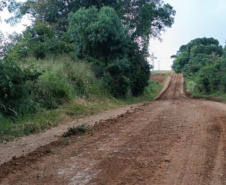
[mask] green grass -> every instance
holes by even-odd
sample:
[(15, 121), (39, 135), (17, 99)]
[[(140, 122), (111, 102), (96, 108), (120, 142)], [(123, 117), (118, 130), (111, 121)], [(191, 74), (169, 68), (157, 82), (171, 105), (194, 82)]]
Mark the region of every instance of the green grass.
[(161, 71), (157, 70), (155, 70), (151, 72), (153, 73), (151, 74), (161, 74), (159, 73), (169, 74), (173, 72), (172, 70), (159, 70)]
[(110, 109), (118, 107), (124, 105), (124, 103), (120, 101), (113, 98), (105, 97), (97, 97), (96, 99), (91, 101), (83, 100), (81, 98), (77, 98), (83, 101), (78, 103), (76, 98), (71, 101), (62, 105), (56, 109), (50, 110), (40, 109), (37, 113), (32, 115), (28, 115), (24, 118), (17, 121), (17, 123), (14, 123), (9, 120), (6, 120), (0, 124), (0, 142), (6, 142), (14, 140), (16, 138), (21, 137), (32, 134), (41, 132), (42, 131), (47, 130), (60, 124), (65, 124), (73, 120), (85, 117), (91, 115)]
[(191, 93), (190, 93), (192, 97), (201, 98), (209, 100), (222, 101), (226, 101), (226, 94), (223, 94), (219, 92), (217, 92), (209, 94), (202, 94), (195, 92)]
[(162, 84), (158, 82), (149, 81), (149, 83), (148, 87), (146, 87), (143, 95), (136, 97), (131, 97), (123, 99), (121, 101), (126, 104), (131, 104), (138, 103), (140, 102), (153, 100), (158, 94), (163, 87), (163, 84)]
[(94, 100), (89, 101), (79, 98), (80, 102), (76, 101), (79, 99), (74, 99), (71, 101), (60, 106), (59, 108), (51, 110), (40, 109), (36, 114), (28, 116), (22, 119), (17, 121), (17, 123), (14, 123), (9, 120), (6, 120), (0, 124), (0, 142), (6, 142), (14, 140), (16, 138), (21, 137), (32, 134), (41, 132), (42, 131), (47, 130), (60, 124), (65, 124), (72, 121), (72, 120), (82, 118), (88, 116), (107, 110), (122, 106), (127, 104), (124, 101), (115, 99), (111, 97), (105, 97), (98, 97)]

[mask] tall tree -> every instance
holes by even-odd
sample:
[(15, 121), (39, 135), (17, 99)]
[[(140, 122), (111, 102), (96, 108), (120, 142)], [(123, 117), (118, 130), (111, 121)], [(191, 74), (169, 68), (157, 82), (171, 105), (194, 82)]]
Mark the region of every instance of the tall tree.
[(102, 7), (98, 12), (98, 9), (94, 7), (88, 9), (82, 8), (77, 11), (77, 12), (69, 14), (69, 19), (68, 36), (75, 45), (78, 55), (83, 56), (91, 56), (103, 61), (107, 62), (116, 58), (123, 58), (126, 53), (125, 49), (126, 50), (130, 41), (130, 38), (128, 34), (128, 30), (124, 28), (121, 22), (114, 9), (109, 7)]

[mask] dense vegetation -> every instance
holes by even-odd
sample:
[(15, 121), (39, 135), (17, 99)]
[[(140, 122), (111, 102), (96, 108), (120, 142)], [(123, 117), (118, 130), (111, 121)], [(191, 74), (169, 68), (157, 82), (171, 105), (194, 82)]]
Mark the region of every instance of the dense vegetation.
[(219, 45), (219, 41), (213, 38), (199, 38), (194, 40), (193, 40), (186, 45), (181, 46), (179, 50), (175, 56), (171, 56), (175, 58), (172, 68), (178, 73), (183, 72), (184, 76), (186, 79), (188, 88), (194, 95), (205, 96), (212, 95), (216, 96), (223, 95), (226, 91), (226, 61), (225, 50)]
[(149, 41), (151, 37), (159, 37), (165, 27), (169, 27), (173, 24), (175, 12), (171, 6), (160, 0), (143, 0), (139, 1), (127, 0), (82, 0), (78, 1), (64, 0), (28, 0), (24, 3), (11, 0), (10, 2), (3, 0), (0, 5), (0, 11), (6, 8), (15, 15), (8, 20), (9, 23), (14, 24), (20, 21), (22, 17), (26, 15), (30, 17), (32, 24), (21, 34), (12, 34), (7, 40), (0, 33), (0, 76), (1, 80), (0, 85), (0, 124), (3, 125), (3, 122), (12, 122), (17, 123), (22, 119), (26, 118), (40, 111), (47, 110), (52, 110), (58, 108), (66, 102), (69, 102), (77, 97), (91, 101), (103, 97), (107, 97), (124, 98), (142, 95), (149, 84), (150, 70), (150, 66), (147, 61)]

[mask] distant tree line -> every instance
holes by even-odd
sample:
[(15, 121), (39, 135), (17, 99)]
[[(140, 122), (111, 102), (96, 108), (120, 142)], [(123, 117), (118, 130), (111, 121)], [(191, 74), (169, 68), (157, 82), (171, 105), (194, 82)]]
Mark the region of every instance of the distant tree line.
[(172, 67), (175, 72), (179, 73), (183, 73), (185, 77), (192, 87), (193, 91), (199, 94), (205, 94), (209, 95), (215, 93), (226, 93), (226, 61), (225, 48), (219, 45), (219, 41), (213, 38), (198, 38), (191, 41), (186, 45), (182, 45), (176, 55), (171, 57), (175, 59)]

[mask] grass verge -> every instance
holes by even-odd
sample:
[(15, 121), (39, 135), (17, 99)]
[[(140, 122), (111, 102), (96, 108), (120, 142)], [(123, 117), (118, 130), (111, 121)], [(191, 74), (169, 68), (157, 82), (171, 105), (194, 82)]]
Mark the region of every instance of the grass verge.
[(196, 85), (194, 81), (190, 80), (186, 80), (186, 87), (190, 96), (196, 98), (201, 98), (209, 100), (220, 101), (226, 101), (226, 94), (222, 94), (222, 93), (218, 91), (210, 94), (203, 94), (196, 91)]

